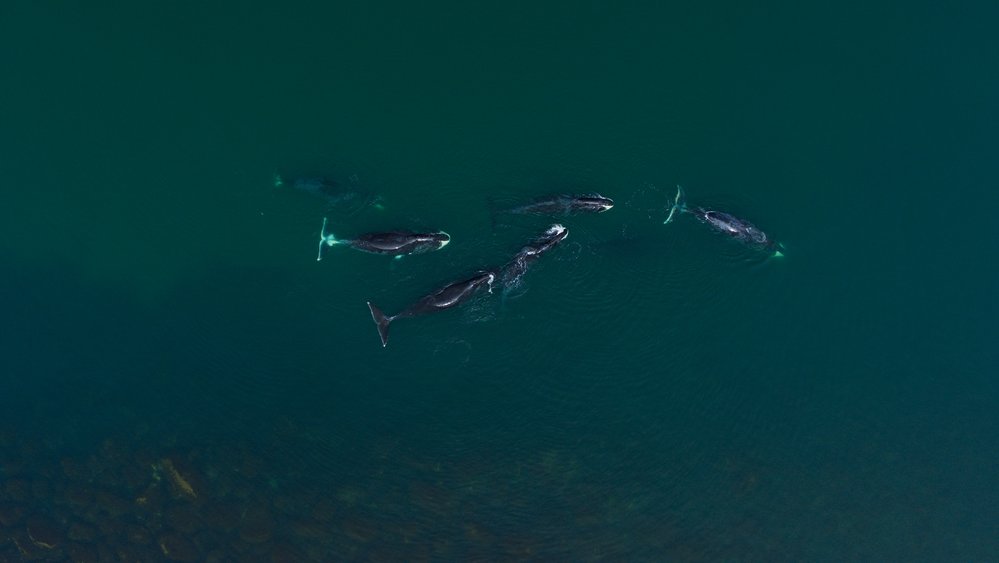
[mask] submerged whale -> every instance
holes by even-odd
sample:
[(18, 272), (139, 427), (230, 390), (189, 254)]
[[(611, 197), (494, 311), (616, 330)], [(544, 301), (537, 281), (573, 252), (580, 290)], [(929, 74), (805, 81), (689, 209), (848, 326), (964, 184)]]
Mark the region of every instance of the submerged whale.
[(308, 176), (285, 178), (278, 174), (274, 174), (274, 187), (281, 188), (287, 186), (323, 199), (330, 208), (342, 210), (352, 214), (370, 206), (379, 210), (383, 209), (380, 197), (367, 190), (360, 188), (356, 177), (352, 175), (349, 186), (324, 176)]
[(774, 252), (774, 256), (778, 257), (782, 256), (783, 245), (773, 240), (763, 231), (751, 223), (724, 212), (706, 209), (699, 207), (691, 208), (686, 205), (685, 194), (680, 186), (677, 186), (677, 192), (664, 224), (670, 223), (677, 211), (693, 214), (697, 218), (714, 229), (751, 247)]
[(317, 261), (321, 260), (324, 246), (344, 245), (366, 252), (400, 257), (404, 255), (427, 252), (441, 249), (450, 242), (450, 236), (443, 231), (431, 233), (414, 233), (406, 231), (394, 231), (364, 234), (352, 239), (338, 239), (332, 234), (326, 234), (325, 230), (327, 222), (325, 217), (320, 237)]
[(554, 224), (532, 243), (522, 248), (517, 254), (500, 272), (500, 279), (503, 285), (508, 288), (517, 285), (521, 277), (538, 258), (564, 240), (568, 234), (568, 230), (560, 224)]
[(562, 194), (541, 198), (521, 206), (506, 210), (507, 213), (522, 214), (551, 215), (569, 215), (578, 213), (591, 212), (599, 213), (611, 209), (614, 205), (612, 200), (597, 194), (577, 195), (568, 195)]
[(457, 306), (468, 300), (483, 286), (488, 286), (490, 294), (496, 275), (492, 272), (485, 271), (477, 274), (471, 278), (450, 284), (431, 294), (420, 299), (396, 315), (387, 316), (376, 306), (369, 301), (367, 304), (377, 328), (383, 347), (387, 346), (388, 334), (390, 323), (398, 319), (433, 313)]

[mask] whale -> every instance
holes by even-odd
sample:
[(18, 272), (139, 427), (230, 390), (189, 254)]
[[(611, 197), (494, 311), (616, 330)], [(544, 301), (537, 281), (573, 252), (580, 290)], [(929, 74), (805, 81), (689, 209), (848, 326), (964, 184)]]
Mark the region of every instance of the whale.
[(688, 207), (684, 190), (678, 184), (676, 195), (673, 202), (670, 206), (667, 217), (662, 224), (667, 224), (673, 221), (677, 212), (692, 214), (700, 221), (713, 229), (750, 247), (770, 251), (776, 257), (782, 257), (783, 245), (770, 238), (765, 232), (749, 222), (725, 212), (697, 207)]
[(540, 198), (532, 202), (506, 210), (507, 213), (520, 214), (547, 215), (571, 215), (579, 213), (602, 213), (612, 208), (614, 204), (612, 200), (597, 194), (574, 195), (560, 194)]
[(450, 236), (445, 232), (417, 233), (406, 231), (389, 231), (363, 234), (353, 239), (338, 239), (335, 235), (326, 233), (327, 218), (324, 219), (320, 236), (317, 262), (322, 259), (324, 247), (331, 247), (339, 245), (346, 246), (365, 252), (400, 257), (405, 255), (423, 253), (441, 249), (450, 242)]
[(540, 236), (530, 244), (522, 248), (507, 265), (500, 270), (500, 281), (505, 288), (516, 286), (522, 277), (533, 263), (537, 261), (542, 255), (552, 249), (568, 236), (568, 230), (562, 225), (557, 223), (552, 225)]
[(376, 325), (383, 348), (387, 346), (390, 324), (395, 320), (429, 314), (456, 307), (472, 298), (481, 287), (486, 286), (492, 294), (492, 285), (496, 278), (495, 272), (483, 271), (470, 278), (450, 284), (420, 299), (399, 313), (389, 316), (383, 313), (382, 310), (369, 301), (367, 302), (372, 318)]
[(324, 176), (306, 176), (287, 178), (275, 173), (274, 178), (274, 185), (278, 188), (289, 187), (295, 190), (303, 192), (324, 200), (329, 208), (341, 210), (352, 214), (368, 207), (383, 210), (384, 208), (381, 202), (381, 197), (359, 187), (357, 177), (352, 175), (349, 186)]

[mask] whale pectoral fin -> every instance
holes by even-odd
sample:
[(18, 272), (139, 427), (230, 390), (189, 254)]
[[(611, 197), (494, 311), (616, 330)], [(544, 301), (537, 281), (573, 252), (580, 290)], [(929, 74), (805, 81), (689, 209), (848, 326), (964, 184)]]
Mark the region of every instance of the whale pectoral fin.
[(387, 346), (389, 327), (393, 317), (388, 317), (376, 306), (370, 302), (366, 302), (370, 311), (374, 322), (375, 322), (383, 347)]

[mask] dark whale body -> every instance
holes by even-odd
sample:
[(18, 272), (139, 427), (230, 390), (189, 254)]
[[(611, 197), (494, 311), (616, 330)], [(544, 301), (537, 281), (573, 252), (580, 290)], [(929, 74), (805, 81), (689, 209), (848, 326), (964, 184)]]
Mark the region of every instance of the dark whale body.
[(504, 286), (508, 288), (516, 285), (532, 264), (536, 261), (545, 253), (553, 248), (568, 236), (568, 230), (560, 224), (554, 224), (530, 245), (523, 247), (513, 259), (501, 270), (500, 279)]
[(457, 306), (467, 301), (483, 286), (488, 286), (490, 293), (496, 276), (493, 272), (481, 272), (471, 278), (450, 284), (431, 294), (420, 299), (396, 315), (387, 316), (376, 306), (370, 302), (367, 302), (370, 311), (377, 328), (383, 347), (387, 346), (388, 334), (390, 323), (398, 319), (434, 313)]
[(323, 246), (344, 245), (365, 252), (399, 257), (404, 255), (422, 253), (440, 249), (447, 245), (450, 241), (450, 236), (443, 231), (430, 233), (415, 233), (407, 231), (394, 231), (364, 234), (352, 239), (338, 239), (332, 234), (325, 234), (326, 219), (324, 218), (320, 239), (317, 260), (321, 260)]
[(603, 212), (613, 208), (613, 200), (596, 194), (589, 195), (558, 195), (542, 198), (528, 204), (508, 210), (510, 213), (523, 214), (554, 215), (569, 215), (587, 212)]
[(414, 233), (406, 231), (393, 231), (391, 232), (365, 234), (351, 240), (341, 241), (342, 243), (359, 250), (371, 253), (391, 255), (403, 255), (430, 251), (440, 249), (450, 241), (449, 235), (443, 232), (429, 233)]

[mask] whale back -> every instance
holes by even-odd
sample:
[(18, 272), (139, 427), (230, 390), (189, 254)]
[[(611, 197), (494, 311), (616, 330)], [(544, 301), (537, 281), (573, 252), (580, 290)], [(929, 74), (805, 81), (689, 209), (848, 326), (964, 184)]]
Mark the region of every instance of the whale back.
[(706, 211), (702, 210), (697, 216), (718, 231), (751, 244), (765, 245), (769, 243), (767, 235), (761, 230), (751, 223), (724, 212), (710, 210)]
[(613, 200), (596, 194), (580, 195), (563, 195), (545, 197), (523, 206), (510, 210), (514, 213), (558, 215), (571, 214), (582, 212), (603, 212), (613, 207)]
[(491, 272), (483, 272), (472, 278), (450, 284), (433, 293), (422, 298), (397, 316), (406, 317), (429, 313), (457, 306), (471, 298), (478, 289), (484, 285), (491, 286), (496, 276)]
[(503, 269), (500, 277), (504, 286), (508, 287), (517, 285), (520, 279), (528, 269), (541, 255), (550, 250), (567, 237), (568, 231), (565, 227), (559, 224), (554, 224), (544, 233), (530, 245), (523, 247), (518, 253)]
[(364, 234), (349, 242), (354, 248), (368, 252), (381, 254), (402, 255), (429, 251), (441, 248), (451, 240), (446, 233), (415, 233), (404, 231), (385, 232)]
[(593, 195), (575, 196), (571, 196), (569, 203), (569, 207), (572, 211), (593, 212), (600, 213), (608, 210), (613, 207), (613, 201), (609, 198), (594, 194)]

